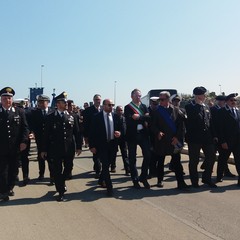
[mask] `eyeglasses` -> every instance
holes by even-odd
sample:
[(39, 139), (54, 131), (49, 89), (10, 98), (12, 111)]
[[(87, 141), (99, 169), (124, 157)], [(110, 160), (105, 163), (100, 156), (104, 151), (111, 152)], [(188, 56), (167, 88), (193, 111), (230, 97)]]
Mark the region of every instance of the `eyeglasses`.
[(166, 98), (159, 98), (160, 101), (164, 101), (168, 99)]
[(93, 99), (96, 101), (101, 101), (101, 99), (97, 98), (98, 99)]
[(234, 99), (231, 99), (228, 101), (232, 102), (236, 102), (238, 100)]
[(113, 104), (103, 104), (109, 107), (113, 107), (115, 105)]

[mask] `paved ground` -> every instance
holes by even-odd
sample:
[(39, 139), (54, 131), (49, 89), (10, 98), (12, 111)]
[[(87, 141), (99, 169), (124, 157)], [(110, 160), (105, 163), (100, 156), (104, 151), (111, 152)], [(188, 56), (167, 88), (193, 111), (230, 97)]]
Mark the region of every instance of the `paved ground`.
[[(166, 175), (163, 189), (158, 189), (155, 185), (157, 179), (150, 179), (151, 190), (143, 189), (137, 190), (132, 188), (132, 184), (129, 177), (124, 176), (123, 166), (120, 157), (117, 162), (117, 173), (112, 175), (115, 192), (114, 198), (106, 198), (104, 189), (97, 188), (97, 181), (93, 178), (91, 154), (86, 149), (80, 157), (75, 158), (74, 178), (67, 182), (68, 191), (66, 195), (68, 202), (58, 202), (54, 201), (55, 187), (48, 185), (48, 179), (42, 182), (37, 181), (38, 173), (34, 152), (32, 152), (30, 167), (31, 183), (23, 188), (21, 180), (15, 190), (15, 195), (8, 203), (0, 203), (1, 222), (0, 227), (0, 239), (7, 240), (51, 240), (59, 239), (64, 240), (87, 239), (105, 240), (146, 239), (164, 239), (190, 240), (211, 239), (239, 239), (240, 231), (240, 189), (236, 185), (237, 179), (225, 179), (216, 190), (203, 186), (198, 190), (191, 190), (187, 192), (183, 192), (176, 189), (176, 182), (173, 173), (169, 172), (166, 164)], [(187, 183), (190, 183), (187, 168), (188, 156), (183, 154), (183, 161)], [(140, 151), (138, 151), (138, 164), (140, 165), (142, 160)], [(235, 168), (231, 166), (232, 172), (236, 173)]]

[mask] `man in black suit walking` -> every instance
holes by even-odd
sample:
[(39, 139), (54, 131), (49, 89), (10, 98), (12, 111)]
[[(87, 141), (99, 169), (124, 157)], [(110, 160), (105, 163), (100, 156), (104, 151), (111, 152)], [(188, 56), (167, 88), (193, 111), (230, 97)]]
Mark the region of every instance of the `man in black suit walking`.
[(90, 149), (93, 154), (98, 154), (99, 157), (102, 164), (102, 170), (99, 179), (99, 184), (105, 182), (107, 189), (107, 195), (112, 197), (113, 191), (112, 182), (110, 176), (109, 168), (114, 159), (116, 155), (117, 149), (117, 138), (119, 138), (121, 134), (120, 131), (120, 122), (116, 120), (116, 115), (112, 114), (112, 109), (114, 105), (111, 99), (105, 99), (103, 102), (103, 111), (97, 114), (93, 117), (93, 121), (91, 127), (89, 138), (89, 145)]
[[(93, 105), (85, 109), (84, 114), (83, 122), (84, 132), (85, 141), (88, 143), (89, 141), (89, 136), (91, 127), (93, 127), (92, 124), (92, 120), (94, 115), (100, 112), (101, 108), (100, 109), (101, 99), (101, 95), (99, 94), (95, 94), (93, 98)], [(95, 178), (99, 178), (99, 176), (101, 169), (101, 165), (98, 154), (93, 154), (93, 160), (94, 164), (93, 168), (95, 172), (96, 173)]]
[[(226, 96), (226, 107), (219, 109), (219, 117), (222, 121), (219, 121), (219, 154), (217, 170), (217, 181), (221, 182), (223, 177), (223, 173), (225, 168), (227, 164), (227, 161), (231, 153), (233, 153), (236, 168), (239, 178), (240, 174), (240, 112), (238, 108), (236, 108), (236, 103), (237, 99), (236, 98), (237, 94), (233, 93)], [(238, 180), (238, 186), (240, 186), (240, 177)]]
[[(117, 121), (119, 121), (121, 126), (120, 133), (121, 131), (121, 135), (118, 139), (118, 145), (120, 149), (123, 162), (124, 165), (125, 175), (129, 176), (130, 174), (129, 164), (127, 148), (126, 137), (126, 122), (123, 110), (123, 107), (119, 105), (119, 106), (116, 107), (116, 115)], [(116, 169), (116, 157), (111, 165), (111, 172), (116, 172), (115, 167)], [(117, 158), (117, 153), (116, 156)]]
[(23, 110), (19, 108), (12, 107), (13, 99), (15, 92), (12, 88), (8, 87), (4, 87), (0, 92), (1, 99), (0, 114), (0, 130), (1, 134), (0, 141), (0, 201), (8, 201), (10, 196), (14, 195), (13, 189), (15, 185), (15, 182), (18, 171), (18, 154), (27, 148), (28, 138), (29, 132), (28, 127), (25, 115)]
[[(146, 105), (141, 103), (141, 91), (138, 89), (134, 89), (131, 93), (132, 100), (129, 104), (125, 106), (124, 110), (126, 121), (126, 127), (127, 125), (126, 134), (126, 138), (128, 146), (129, 158), (131, 176), (133, 183), (134, 187), (138, 189), (140, 188), (139, 181), (143, 183), (144, 187), (148, 189), (151, 188), (147, 180), (147, 177), (150, 160), (150, 144), (148, 127), (148, 123), (150, 119), (148, 111)], [(138, 173), (136, 165), (136, 158), (137, 144), (141, 147), (143, 155), (143, 159), (140, 178), (138, 177)]]
[(189, 186), (184, 182), (182, 167), (181, 163), (180, 150), (183, 145), (183, 141), (185, 132), (185, 128), (184, 123), (185, 116), (180, 109), (174, 106), (170, 105), (170, 93), (167, 91), (162, 91), (159, 96), (160, 104), (157, 109), (153, 114), (151, 124), (151, 129), (155, 137), (153, 147), (154, 145), (154, 150), (157, 156), (158, 163), (157, 164), (157, 175), (158, 179), (157, 186), (159, 187), (163, 187), (164, 167), (164, 163), (166, 155), (171, 155), (173, 160), (172, 161), (173, 167), (175, 171), (178, 189), (187, 189)]
[[(212, 119), (213, 126), (214, 128), (214, 132), (216, 132), (217, 139), (216, 137), (215, 140), (215, 151), (217, 152), (219, 147), (218, 136), (220, 126), (219, 125), (222, 120), (219, 115), (220, 109), (225, 107), (225, 102), (226, 96), (222, 95), (217, 95), (215, 99), (215, 105), (210, 108)], [(237, 176), (231, 173), (227, 163), (224, 169), (224, 176), (233, 178)], [(218, 180), (220, 180), (219, 178)], [(204, 164), (203, 165), (204, 167)]]
[[(38, 180), (42, 180), (44, 179), (45, 169), (45, 161), (46, 159), (41, 158), (42, 146), (42, 137), (44, 130), (45, 126), (45, 122), (46, 116), (52, 112), (54, 111), (48, 107), (50, 100), (48, 96), (42, 94), (37, 97), (37, 108), (31, 111), (29, 119), (30, 132), (31, 130), (34, 134), (34, 137), (36, 142), (38, 154), (37, 158), (38, 162), (39, 170), (39, 175)], [(53, 184), (53, 171), (52, 162), (47, 157), (48, 166), (50, 174), (50, 183)]]
[(66, 110), (67, 102), (66, 98), (66, 94), (67, 93), (63, 92), (55, 98), (56, 104), (57, 109), (46, 117), (45, 126), (43, 134), (42, 149), (41, 155), (43, 159), (47, 157), (53, 162), (53, 172), (55, 185), (56, 189), (59, 194), (57, 201), (64, 201), (64, 194), (66, 191), (65, 181), (66, 177), (66, 173), (69, 173), (69, 171), (71, 160), (75, 153), (75, 150), (77, 155), (80, 155), (82, 147), (82, 140), (79, 134), (79, 126), (75, 117), (69, 114)]

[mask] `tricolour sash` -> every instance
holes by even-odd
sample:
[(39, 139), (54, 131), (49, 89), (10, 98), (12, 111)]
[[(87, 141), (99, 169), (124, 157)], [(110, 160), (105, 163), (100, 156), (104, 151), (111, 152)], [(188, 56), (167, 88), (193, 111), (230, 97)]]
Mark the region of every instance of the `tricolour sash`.
[(160, 106), (158, 106), (157, 110), (164, 119), (165, 120), (167, 124), (173, 132), (175, 135), (176, 131), (176, 126), (174, 122), (168, 112), (164, 107)]
[(134, 111), (135, 114), (139, 114), (141, 116), (145, 115), (144, 114), (144, 113), (141, 108), (136, 105), (132, 102), (128, 104), (130, 108)]

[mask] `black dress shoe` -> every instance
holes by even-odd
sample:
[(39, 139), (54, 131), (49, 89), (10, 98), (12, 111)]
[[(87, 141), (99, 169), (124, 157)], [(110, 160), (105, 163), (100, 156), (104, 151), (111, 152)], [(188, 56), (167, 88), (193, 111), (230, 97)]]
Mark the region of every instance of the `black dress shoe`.
[(111, 170), (112, 173), (116, 173), (116, 168), (114, 167), (112, 167)]
[(140, 180), (140, 181), (144, 186), (146, 189), (150, 189), (151, 187), (147, 180), (148, 179), (143, 179), (145, 180)]
[(228, 172), (224, 174), (224, 176), (232, 178), (235, 178), (236, 176), (237, 175), (230, 173), (232, 172)]
[(133, 181), (133, 184), (134, 188), (139, 189), (142, 187), (140, 186), (138, 181), (136, 180), (137, 181)]
[(211, 181), (202, 180), (202, 184), (203, 183), (207, 185), (211, 188), (217, 188), (217, 185), (215, 184)]
[(216, 180), (216, 182), (223, 182), (223, 179), (221, 177), (217, 177)]
[(64, 196), (64, 194), (62, 193), (58, 195), (56, 199), (59, 203), (60, 202), (65, 201)]
[(102, 181), (98, 180), (98, 186), (99, 184), (102, 188), (106, 188), (106, 184), (105, 181)]
[(25, 186), (29, 183), (30, 179), (30, 178), (27, 177), (23, 179), (23, 186)]
[(183, 183), (179, 183), (177, 187), (179, 190), (186, 190), (190, 188), (189, 184), (188, 186), (184, 181)]
[(8, 195), (9, 196), (14, 196), (15, 194), (13, 190), (9, 190)]
[(164, 184), (163, 185), (162, 181), (158, 181), (157, 184), (158, 189), (159, 188), (163, 188)]
[(200, 188), (200, 187), (198, 183), (193, 183), (191, 186), (191, 187), (196, 188)]

